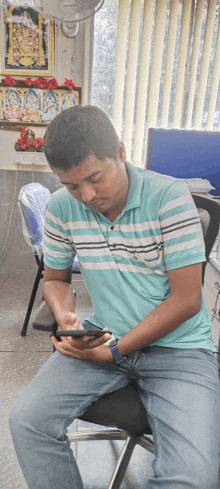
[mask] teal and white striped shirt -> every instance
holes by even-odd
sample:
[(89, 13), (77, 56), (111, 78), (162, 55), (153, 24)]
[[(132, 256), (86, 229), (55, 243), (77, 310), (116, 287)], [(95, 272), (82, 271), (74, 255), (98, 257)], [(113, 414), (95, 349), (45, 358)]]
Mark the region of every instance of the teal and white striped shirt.
[[(71, 266), (75, 252), (78, 256), (83, 276), (94, 307), (94, 313), (88, 319), (94, 324), (102, 328), (107, 326), (117, 338), (123, 336), (170, 295), (170, 289), (167, 271), (206, 261), (203, 237), (198, 213), (189, 191), (181, 181), (146, 170), (136, 168), (126, 162), (130, 182), (129, 191), (126, 203), (122, 211), (112, 224), (103, 214), (94, 212), (72, 197), (65, 187), (53, 194), (47, 206), (45, 218), (44, 257), (46, 265), (54, 269), (64, 269)], [(180, 348), (206, 348), (216, 351), (211, 339), (211, 323), (208, 311), (203, 301), (200, 312), (154, 344), (162, 346)]]

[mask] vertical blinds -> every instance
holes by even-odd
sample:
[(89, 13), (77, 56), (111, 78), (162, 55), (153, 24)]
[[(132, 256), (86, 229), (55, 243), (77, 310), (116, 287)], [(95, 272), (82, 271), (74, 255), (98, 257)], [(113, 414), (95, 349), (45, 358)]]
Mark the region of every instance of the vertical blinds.
[(153, 127), (219, 130), (220, 98), (219, 84), (220, 68), (220, 24), (219, 20), (220, 0), (119, 0), (115, 87), (114, 112), (113, 122), (117, 132), (124, 142), (129, 160), (136, 166), (142, 166), (145, 160), (145, 155), (147, 147), (147, 128)]

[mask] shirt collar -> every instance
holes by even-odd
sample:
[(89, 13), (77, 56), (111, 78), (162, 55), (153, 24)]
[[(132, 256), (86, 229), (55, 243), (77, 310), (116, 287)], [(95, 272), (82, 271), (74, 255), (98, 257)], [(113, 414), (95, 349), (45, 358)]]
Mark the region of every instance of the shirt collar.
[(125, 211), (129, 210), (133, 208), (136, 208), (141, 206), (141, 196), (143, 184), (143, 178), (141, 172), (129, 162), (125, 162), (125, 163), (129, 178), (129, 189), (127, 199), (124, 208), (122, 212)]

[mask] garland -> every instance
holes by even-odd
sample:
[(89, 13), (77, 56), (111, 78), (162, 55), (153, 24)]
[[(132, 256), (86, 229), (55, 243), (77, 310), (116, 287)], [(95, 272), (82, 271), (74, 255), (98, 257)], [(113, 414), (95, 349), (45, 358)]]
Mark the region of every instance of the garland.
[[(15, 144), (16, 151), (22, 150), (24, 151), (31, 146), (35, 148), (35, 151), (43, 151), (43, 138), (39, 137), (35, 139), (30, 143), (27, 138), (26, 133), (28, 129), (25, 125), (20, 132), (20, 136)], [(46, 89), (52, 90), (57, 88), (58, 84), (57, 80), (55, 78), (48, 80), (42, 77), (40, 77), (35, 80), (31, 79), (31, 77), (29, 77), (23, 80), (22, 80), (27, 86), (32, 87), (30, 86), (36, 87), (39, 89)], [(5, 83), (11, 87), (13, 87), (19, 83), (19, 80), (16, 80), (9, 76), (5, 76)], [(72, 91), (75, 86), (72, 80), (65, 78), (64, 84), (68, 89)]]
[[(56, 89), (58, 85), (58, 83), (56, 79), (55, 78), (48, 80), (42, 77), (40, 77), (35, 80), (31, 79), (31, 77), (26, 78), (22, 81), (28, 86), (33, 86), (38, 88), (39, 89), (46, 89), (44, 88), (51, 89)], [(16, 84), (17, 86), (18, 81), (9, 76), (5, 76), (5, 83), (13, 88)], [(75, 85), (72, 80), (65, 78), (64, 85), (70, 90), (74, 90), (72, 89), (76, 86)]]

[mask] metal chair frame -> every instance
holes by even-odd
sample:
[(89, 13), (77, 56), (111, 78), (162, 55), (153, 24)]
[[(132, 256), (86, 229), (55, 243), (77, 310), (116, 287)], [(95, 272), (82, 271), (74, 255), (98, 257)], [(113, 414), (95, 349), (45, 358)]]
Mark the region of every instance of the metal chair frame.
[(99, 430), (83, 430), (73, 433), (69, 433), (68, 435), (70, 442), (90, 441), (101, 440), (106, 440), (110, 441), (117, 440), (126, 440), (120, 455), (116, 466), (111, 478), (111, 480), (108, 486), (108, 489), (119, 489), (122, 483), (128, 466), (132, 455), (137, 444), (142, 447), (150, 453), (154, 454), (154, 447), (153, 443), (148, 436), (144, 434), (139, 437), (130, 436), (128, 432), (115, 428), (106, 429)]

